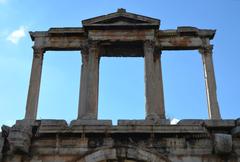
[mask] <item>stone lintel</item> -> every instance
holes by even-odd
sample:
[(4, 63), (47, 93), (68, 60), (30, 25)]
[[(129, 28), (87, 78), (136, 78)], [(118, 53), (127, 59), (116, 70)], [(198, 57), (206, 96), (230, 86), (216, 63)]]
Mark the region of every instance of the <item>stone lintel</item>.
[(84, 30), (82, 27), (64, 27), (62, 28), (50, 28), (48, 31), (49, 34), (65, 34), (67, 35), (70, 34), (68, 35), (73, 34), (84, 34), (85, 31)]
[(150, 40), (154, 40), (155, 36), (155, 30), (151, 29), (133, 29), (129, 30), (92, 30), (88, 32), (88, 37), (90, 40), (103, 41), (121, 41), (126, 42), (139, 41)]
[[(170, 133), (207, 133), (207, 130), (213, 130), (217, 128), (219, 131), (217, 132), (224, 132), (227, 130), (232, 130), (232, 133), (238, 132), (239, 130), (235, 125), (235, 120), (181, 120), (178, 125), (170, 125), (170, 121), (164, 119), (157, 122), (146, 120), (118, 120), (118, 125), (114, 126), (111, 120), (75, 120), (71, 121), (70, 125), (67, 125), (66, 121), (62, 120), (40, 120), (36, 121), (34, 126), (39, 127), (38, 130), (39, 133), (84, 133), (82, 132), (89, 133), (103, 133), (107, 131), (109, 133), (151, 133), (151, 132), (163, 134)], [(20, 120), (15, 123), (18, 128), (22, 128), (26, 125), (26, 120)], [(30, 127), (25, 127), (28, 128)]]
[(79, 27), (64, 27), (62, 28), (51, 28), (47, 31), (30, 31), (29, 33), (31, 37), (32, 40), (34, 41), (36, 37), (41, 37), (58, 36), (63, 36), (64, 34), (64, 37), (71, 36), (74, 34), (77, 35), (82, 34), (80, 35), (84, 34), (84, 32), (83, 28)]
[[(169, 125), (170, 121), (168, 120), (162, 120), (158, 123), (153, 123), (152, 121), (140, 120), (119, 120), (117, 126), (113, 126), (111, 120), (75, 120), (71, 121), (70, 125), (67, 125), (66, 121), (64, 120), (36, 120), (33, 126), (39, 127), (38, 128), (38, 133), (80, 133), (84, 132), (89, 133), (103, 133), (106, 131), (110, 133), (136, 133), (138, 132), (149, 133), (153, 131), (156, 133), (192, 133), (206, 133), (206, 129), (205, 128), (201, 126), (191, 125)], [(15, 127), (19, 129), (20, 128), (26, 128), (31, 129), (28, 124), (27, 125), (26, 120), (18, 120), (16, 123)]]
[(41, 48), (45, 50), (46, 51), (78, 51), (82, 49), (85, 46), (87, 39), (85, 36), (72, 35), (66, 36), (68, 35), (57, 35), (53, 36), (47, 35), (48, 36), (40, 37), (35, 37), (34, 40), (34, 47), (37, 48)]
[(52, 133), (63, 132), (69, 129), (67, 122), (64, 120), (41, 120), (40, 123), (39, 130), (38, 128), (38, 133), (46, 133), (44, 132)]
[(51, 134), (58, 133), (90, 133), (99, 134), (97, 133), (103, 134), (107, 133), (109, 134), (113, 133), (113, 134), (117, 133), (117, 134), (142, 133), (147, 133), (152, 134), (150, 133), (161, 134), (183, 134), (181, 133), (190, 134), (201, 134), (207, 136), (208, 136), (208, 132), (207, 129), (201, 126), (186, 126), (166, 125), (120, 125), (116, 126), (102, 125), (79, 125), (75, 124), (75, 125), (72, 124), (69, 128), (63, 129), (54, 130), (52, 129), (40, 129), (39, 128), (38, 133), (44, 134), (42, 133), (53, 133)]
[[(51, 28), (47, 31), (43, 31), (29, 32), (31, 37), (34, 42), (34, 46), (48, 50), (56, 51), (75, 50), (81, 50), (86, 43), (88, 38), (87, 35), (89, 35), (89, 39), (94, 40), (104, 41), (109, 41), (110, 46), (116, 42), (116, 41), (121, 42), (141, 42), (145, 40), (156, 40), (156, 46), (161, 47), (162, 50), (192, 50), (201, 48), (204, 44), (202, 39), (212, 39), (215, 33), (215, 30), (203, 29), (197, 29), (197, 33), (192, 34), (194, 30), (186, 29), (182, 29), (178, 31), (177, 29), (169, 30), (162, 30), (156, 31), (152, 29), (147, 29), (121, 30), (91, 30), (89, 33), (81, 28)], [(133, 56), (138, 56), (139, 51), (135, 50)], [(142, 58), (142, 52), (140, 55)]]
[(199, 37), (194, 37), (176, 36), (172, 36), (170, 37), (161, 37), (156, 39), (156, 46), (162, 50), (193, 50), (201, 48), (203, 46), (203, 42), (201, 38)]
[(160, 30), (157, 32), (158, 37), (167, 37), (178, 36), (197, 37), (204, 38), (213, 39), (216, 32), (216, 30), (208, 29), (199, 29), (195, 27), (187, 27), (183, 26), (182, 28), (181, 26), (176, 29)]
[(213, 120), (209, 119), (211, 120), (204, 120), (204, 125), (207, 127), (213, 127), (211, 128), (218, 127), (229, 127), (227, 128), (235, 127), (235, 120), (233, 119), (225, 119), (223, 120), (219, 119)]
[(71, 121), (69, 128), (69, 129), (71, 132), (72, 133), (103, 133), (103, 131), (104, 129), (104, 132), (112, 130), (111, 129), (112, 125), (112, 121), (110, 120), (89, 120), (77, 119), (79, 120), (75, 120)]
[(70, 127), (81, 126), (111, 126), (112, 124), (112, 120), (87, 120), (77, 119), (79, 120), (75, 120), (71, 121)]
[(41, 120), (40, 123), (40, 128), (48, 127), (55, 128), (67, 128), (68, 126), (67, 122), (64, 120), (58, 120), (50, 119), (52, 120), (45, 119), (47, 120)]
[(33, 41), (35, 41), (35, 38), (38, 37), (47, 37), (48, 36), (48, 32), (46, 31), (34, 31), (36, 32), (30, 31), (29, 33), (32, 40)]
[(182, 119), (184, 120), (180, 120), (177, 125), (197, 125), (206, 126), (207, 128), (228, 127), (228, 128), (235, 127), (236, 123), (235, 125), (235, 120), (230, 119), (220, 120), (214, 120), (208, 119), (210, 120), (196, 119)]
[(178, 125), (203, 125), (204, 124), (204, 120), (202, 119), (182, 119), (184, 120), (180, 120), (177, 124)]
[(160, 119), (156, 121), (150, 120), (118, 120), (118, 125), (121, 126), (129, 126), (134, 125), (139, 126), (143, 125), (144, 126), (152, 125), (156, 126), (163, 125), (170, 125), (170, 120), (168, 119)]

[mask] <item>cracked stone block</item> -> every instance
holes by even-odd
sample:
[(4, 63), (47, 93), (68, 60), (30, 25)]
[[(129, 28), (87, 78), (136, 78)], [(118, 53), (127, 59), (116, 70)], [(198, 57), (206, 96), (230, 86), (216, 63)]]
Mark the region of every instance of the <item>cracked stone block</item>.
[(214, 135), (214, 150), (216, 154), (226, 154), (231, 153), (232, 149), (232, 135), (226, 134), (217, 133), (215, 134)]
[(0, 135), (0, 162), (2, 159), (2, 151), (4, 144), (4, 140), (6, 139), (3, 138), (1, 132)]
[(4, 137), (7, 137), (9, 135), (10, 127), (5, 125), (4, 124), (1, 128), (2, 132), (1, 134), (3, 134), (0, 136)]
[(31, 142), (31, 140), (32, 132), (31, 127), (14, 127), (16, 128), (12, 128), (9, 134), (8, 139), (10, 146), (11, 151), (13, 152), (17, 152), (28, 153)]

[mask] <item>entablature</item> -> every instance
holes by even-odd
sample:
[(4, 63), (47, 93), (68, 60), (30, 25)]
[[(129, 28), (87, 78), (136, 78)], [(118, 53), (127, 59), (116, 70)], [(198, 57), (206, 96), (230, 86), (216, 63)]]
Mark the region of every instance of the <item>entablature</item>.
[(86, 34), (82, 28), (51, 28), (47, 31), (43, 31), (39, 32), (39, 31), (34, 32), (30, 32), (30, 35), (32, 39), (34, 42), (34, 47), (37, 48), (42, 48), (47, 51), (49, 50), (58, 51), (65, 51), (70, 50), (68, 51), (75, 50), (81, 50), (86, 43), (87, 39), (87, 36), (84, 34)]
[[(50, 50), (62, 51), (81, 50), (87, 46), (90, 41), (97, 41), (100, 46), (102, 46), (102, 56), (114, 57), (115, 56), (127, 56), (143, 57), (143, 52), (142, 47), (144, 42), (149, 40), (155, 42), (156, 47), (161, 50), (190, 50), (199, 49), (208, 45), (209, 45), (210, 41), (214, 37), (216, 30), (202, 29), (190, 26), (180, 26), (175, 29), (159, 30), (160, 24), (160, 20), (158, 19), (136, 14), (128, 12), (124, 9), (118, 9), (117, 12), (84, 20), (82, 21), (83, 27), (73, 27), (51, 28), (47, 31), (42, 31), (30, 32), (30, 36), (34, 42), (34, 48), (43, 48), (45, 51)], [(119, 50), (118, 45), (120, 45), (123, 50)], [(121, 46), (125, 43), (128, 45)]]
[[(112, 47), (116, 49), (116, 45), (123, 43), (128, 43), (127, 49), (131, 45), (133, 45), (131, 50), (139, 46), (139, 42), (143, 42), (149, 40), (154, 41), (157, 47), (162, 50), (192, 50), (201, 48), (206, 46), (206, 42), (208, 42), (213, 38), (215, 34), (215, 30), (204, 29), (200, 29), (191, 27), (178, 27), (177, 29), (167, 30), (140, 29), (122, 30), (96, 30), (86, 31), (82, 28), (51, 28), (47, 31), (30, 32), (31, 37), (34, 42), (34, 47), (38, 48), (42, 48), (45, 50), (64, 50), (62, 51), (70, 50), (80, 50), (87, 45), (89, 41), (97, 41), (101, 44), (107, 44), (109, 49)], [(136, 47), (134, 42), (138, 42)], [(110, 55), (114, 57), (114, 53)], [(135, 53), (140, 51), (138, 49)], [(139, 56), (143, 56), (140, 53)], [(115, 55), (118, 56), (118, 54)]]

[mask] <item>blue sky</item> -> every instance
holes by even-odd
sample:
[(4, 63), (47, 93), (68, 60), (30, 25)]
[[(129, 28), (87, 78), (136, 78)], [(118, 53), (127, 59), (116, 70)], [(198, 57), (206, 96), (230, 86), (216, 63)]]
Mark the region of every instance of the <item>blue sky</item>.
[[(167, 1), (157, 0), (104, 0), (72, 1), (62, 0), (43, 0), (39, 1), (29, 0), (22, 1), (18, 0), (0, 0), (0, 115), (0, 125), (5, 124), (12, 125), (16, 119), (22, 119), (24, 115), (32, 60), (32, 42), (27, 31), (42, 31), (47, 30), (51, 27), (81, 27), (81, 20), (113, 12), (120, 8), (125, 8), (127, 11), (160, 19), (161, 23), (161, 29), (175, 29), (179, 26), (194, 26), (200, 28), (218, 29), (215, 38), (212, 42), (214, 46), (214, 61), (219, 105), (223, 119), (240, 117), (239, 107), (240, 103), (240, 77), (239, 73), (240, 65), (239, 45), (240, 39), (240, 24), (239, 20), (240, 12), (240, 0), (214, 0), (210, 1), (206, 0), (197, 1), (187, 0), (171, 0)], [(167, 117), (180, 119), (189, 118), (208, 119), (202, 61), (198, 51), (163, 51), (162, 60), (163, 79), (164, 83), (165, 107)], [(99, 119), (112, 119), (115, 124), (117, 119), (141, 119), (145, 118), (144, 109), (144, 66), (143, 58), (102, 58), (100, 65)], [(69, 122), (77, 117), (80, 75), (81, 56), (79, 51), (73, 52), (46, 52), (44, 60), (38, 114), (38, 119), (64, 119)]]

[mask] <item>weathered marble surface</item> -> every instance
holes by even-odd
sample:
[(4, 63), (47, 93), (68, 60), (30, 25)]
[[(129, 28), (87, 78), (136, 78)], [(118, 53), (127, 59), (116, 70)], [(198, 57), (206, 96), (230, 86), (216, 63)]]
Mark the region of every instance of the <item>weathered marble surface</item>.
[[(3, 126), (0, 135), (0, 162), (211, 162), (240, 162), (240, 119), (234, 120), (221, 120), (216, 91), (216, 84), (212, 56), (212, 46), (209, 41), (213, 39), (216, 31), (208, 29), (199, 29), (195, 27), (179, 27), (169, 30), (160, 30), (160, 20), (128, 12), (124, 9), (119, 9), (117, 12), (81, 21), (84, 27), (51, 28), (47, 31), (29, 32), (34, 44), (34, 54), (29, 88), (25, 119), (17, 121), (14, 126), (10, 127)], [(209, 116), (210, 120), (196, 120), (192, 119), (182, 120), (176, 125), (170, 125), (170, 121), (165, 116), (163, 85), (161, 67), (161, 54), (162, 50), (198, 50), (202, 56), (207, 95)], [(112, 120), (98, 120), (98, 98), (99, 64), (101, 57), (144, 57), (145, 65), (146, 118), (142, 120), (119, 120), (117, 125), (112, 125)], [(64, 50), (81, 50), (82, 58), (82, 68), (79, 101), (78, 117), (69, 124), (64, 120), (36, 120), (40, 87), (43, 58), (44, 53), (51, 50), (59, 51)]]
[(121, 120), (118, 125), (112, 125), (107, 121), (91, 121), (88, 123), (78, 120), (72, 121), (72, 124), (68, 126), (64, 120), (40, 120), (30, 123), (23, 120), (16, 123), (9, 131), (8, 138), (0, 137), (0, 148), (3, 148), (3, 141), (6, 140), (2, 156), (2, 162), (33, 162), (37, 161), (44, 162), (56, 161), (67, 162), (98, 162), (108, 160), (132, 159), (134, 161), (159, 162), (159, 161), (184, 162), (193, 161), (206, 162), (211, 161), (222, 162), (220, 161), (237, 162), (240, 158), (240, 136), (236, 136), (236, 130), (238, 127), (236, 120), (222, 120), (214, 121), (208, 120), (202, 121), (200, 125), (196, 125), (200, 120), (192, 121), (186, 125), (181, 125), (180, 123), (185, 123), (180, 121), (179, 125), (156, 125), (148, 123), (144, 125), (143, 122), (130, 122)]
[(195, 27), (185, 26), (177, 27), (177, 29), (164, 30), (160, 30), (160, 20), (153, 18), (128, 12), (124, 9), (120, 9), (113, 13), (88, 19), (82, 21), (83, 27), (50, 28), (48, 31), (42, 31), (30, 32), (30, 36), (34, 42), (34, 53), (31, 76), (28, 94), (25, 119), (36, 120), (40, 87), (43, 58), (44, 53), (52, 50), (59, 51), (74, 50), (81, 51), (82, 57), (82, 62), (80, 88), (79, 98), (78, 115), (77, 119), (84, 120), (97, 120), (98, 112), (99, 74), (99, 65), (101, 57), (144, 57), (145, 81), (145, 99), (146, 97), (145, 107), (146, 113), (145, 118), (148, 120), (158, 121), (166, 118), (165, 113), (164, 96), (161, 63), (161, 54), (163, 50), (198, 50), (202, 56), (203, 60), (204, 74), (205, 79), (208, 105), (209, 119), (221, 119), (217, 98), (213, 63), (212, 56), (212, 46), (210, 42), (214, 37), (216, 31), (209, 29), (199, 29)]

